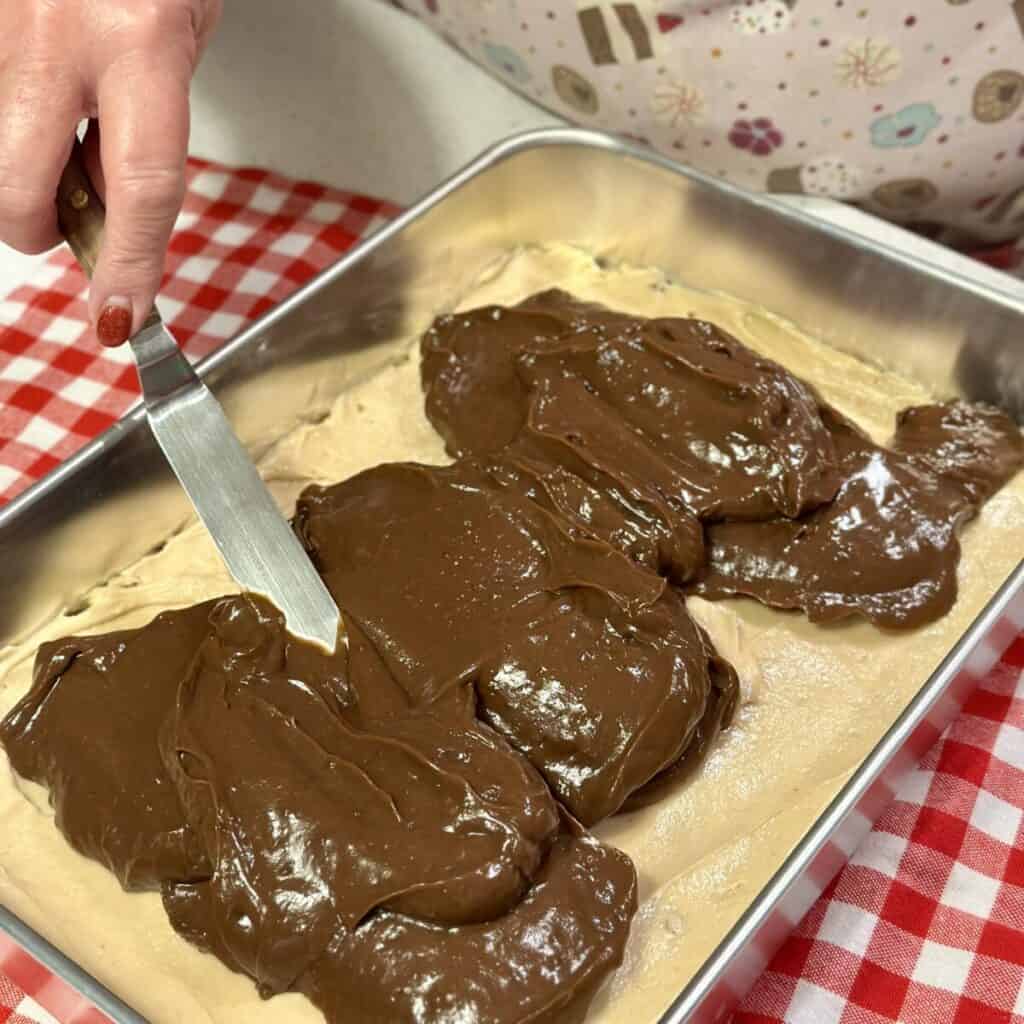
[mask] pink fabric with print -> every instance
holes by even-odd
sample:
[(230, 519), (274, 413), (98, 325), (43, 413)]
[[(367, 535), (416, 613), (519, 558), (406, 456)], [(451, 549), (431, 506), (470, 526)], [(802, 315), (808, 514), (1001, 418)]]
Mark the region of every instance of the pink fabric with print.
[(678, 160), (752, 190), (812, 194), (856, 202), (887, 219), (944, 229), (944, 240), (998, 242), (1024, 234), (1024, 0), (648, 0), (635, 3), (578, 0), (401, 0), (400, 6), (413, 13), (526, 96), (581, 124), (634, 137)]

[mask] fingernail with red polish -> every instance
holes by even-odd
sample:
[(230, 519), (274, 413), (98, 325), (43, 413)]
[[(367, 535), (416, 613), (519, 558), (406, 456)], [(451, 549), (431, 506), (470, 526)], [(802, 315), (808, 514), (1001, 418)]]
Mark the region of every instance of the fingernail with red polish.
[(98, 318), (96, 326), (96, 333), (101, 343), (108, 346), (117, 346), (125, 342), (130, 336), (132, 324), (132, 312), (130, 300), (119, 296), (109, 297)]

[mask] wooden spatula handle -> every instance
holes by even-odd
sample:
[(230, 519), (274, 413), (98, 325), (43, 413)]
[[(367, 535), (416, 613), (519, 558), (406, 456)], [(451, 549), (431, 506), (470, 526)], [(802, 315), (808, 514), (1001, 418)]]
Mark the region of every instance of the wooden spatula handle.
[(91, 278), (97, 264), (103, 238), (105, 219), (105, 209), (91, 182), (85, 166), (82, 144), (76, 139), (73, 146), (70, 158), (59, 182), (56, 199), (59, 226), (76, 259), (87, 275)]

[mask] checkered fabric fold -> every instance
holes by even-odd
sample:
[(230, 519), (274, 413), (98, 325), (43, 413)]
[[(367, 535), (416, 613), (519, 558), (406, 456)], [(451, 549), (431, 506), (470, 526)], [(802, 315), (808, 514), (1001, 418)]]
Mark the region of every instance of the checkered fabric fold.
[[(736, 1015), (735, 1024), (996, 1024), (1024, 1023), (1024, 636), (983, 681), (960, 717), (898, 794), (899, 798), (773, 960)], [(171, 249), (159, 306), (190, 358), (200, 358), (279, 301), (396, 211), (386, 203), (252, 169), (237, 170), (192, 160), (188, 194)], [(137, 380), (126, 349), (102, 350), (86, 335), (84, 278), (64, 252), (56, 252), (34, 280), (14, 290), (0, 305), (0, 503), (8, 500), (122, 415), (138, 398)], [(0, 936), (0, 1024), (106, 1024), (103, 1015), (8, 940)]]

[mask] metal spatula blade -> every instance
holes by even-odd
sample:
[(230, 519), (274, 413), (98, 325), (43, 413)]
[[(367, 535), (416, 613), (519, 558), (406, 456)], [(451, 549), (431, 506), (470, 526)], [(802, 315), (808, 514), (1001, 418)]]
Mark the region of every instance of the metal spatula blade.
[[(340, 614), (335, 602), (272, 497), (233, 430), (219, 403), (192, 369), (155, 309), (130, 343), (136, 361), (150, 427), (162, 451), (216, 545), (230, 573), (244, 590), (265, 596), (283, 612), (289, 631), (333, 651), (339, 639)], [(57, 203), (61, 228), (74, 254), (88, 275), (92, 274), (102, 238), (104, 218), (103, 205), (92, 188), (77, 143), (58, 190)]]
[(159, 318), (152, 317), (130, 343), (135, 356), (150, 426), (162, 451), (216, 545), (232, 577), (247, 591), (267, 596), (284, 614), (289, 631), (334, 651), (340, 622), (339, 610), (232, 429), (219, 403), (194, 371)]

